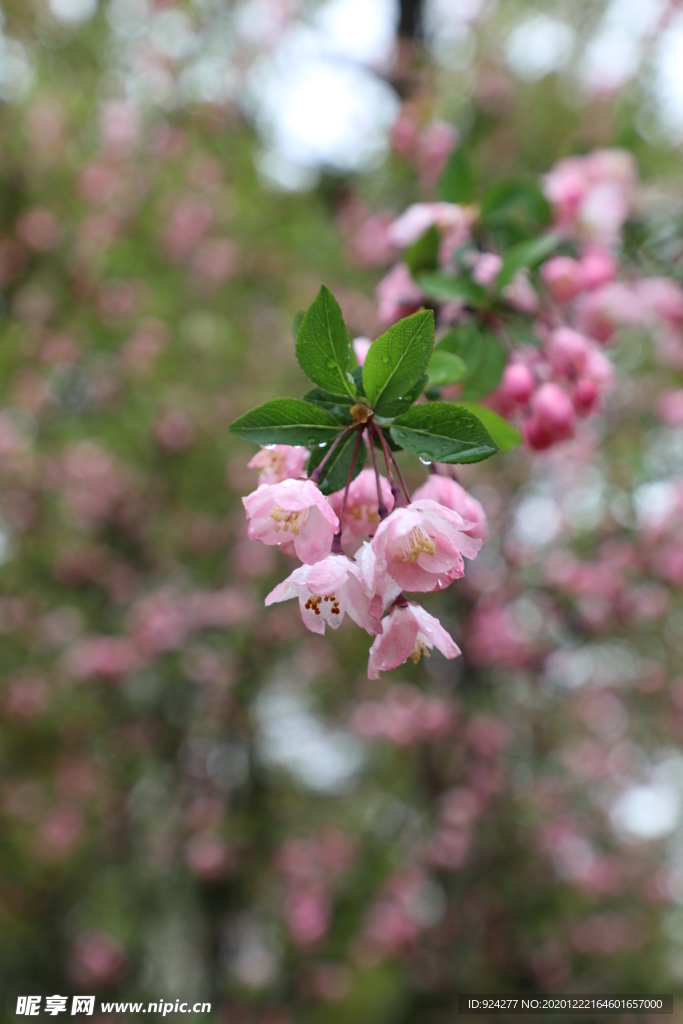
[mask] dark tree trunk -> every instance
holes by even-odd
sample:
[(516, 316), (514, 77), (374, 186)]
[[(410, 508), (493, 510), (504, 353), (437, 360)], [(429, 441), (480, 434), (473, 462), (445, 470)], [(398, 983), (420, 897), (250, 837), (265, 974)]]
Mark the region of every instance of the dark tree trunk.
[(399, 36), (410, 40), (422, 38), (422, 16), (423, 0), (400, 0), (400, 17), (398, 31)]

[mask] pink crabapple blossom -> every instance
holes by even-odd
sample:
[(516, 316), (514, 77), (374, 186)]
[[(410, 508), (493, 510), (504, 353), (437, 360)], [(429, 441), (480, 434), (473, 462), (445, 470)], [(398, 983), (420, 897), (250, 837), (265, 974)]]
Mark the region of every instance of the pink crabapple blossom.
[(424, 294), (415, 282), (406, 263), (398, 262), (377, 285), (376, 292), (378, 303), (378, 316), (383, 323), (390, 324), (418, 310), (424, 299)]
[(304, 468), (310, 454), (309, 450), (303, 447), (284, 445), (261, 446), (261, 450), (248, 462), (248, 469), (259, 469), (258, 485), (272, 485), (291, 478), (300, 478), (304, 476)]
[(457, 512), (447, 508), (433, 500), (424, 498), (413, 502), (408, 507), (395, 509), (391, 515), (381, 523), (372, 541), (372, 547), (381, 570), (386, 572), (401, 587), (409, 591), (429, 592), (447, 585), (464, 574), (463, 555), (468, 558), (475, 558), (483, 542), (468, 534), (475, 524), (466, 520)]
[(469, 494), (460, 484), (449, 476), (436, 472), (430, 474), (425, 483), (413, 493), (413, 500), (430, 499), (456, 512), (469, 522), (475, 524), (466, 530), (469, 535), (484, 541), (488, 536), (488, 526), (486, 514), (480, 502)]
[(563, 234), (587, 242), (599, 242), (610, 245), (617, 241), (622, 227), (628, 216), (636, 184), (636, 168), (633, 156), (625, 150), (595, 150), (586, 156), (569, 157), (558, 162), (545, 178), (545, 193), (555, 212), (555, 228)]
[(382, 631), (380, 619), (382, 610), (367, 592), (367, 588), (360, 565), (344, 555), (332, 554), (313, 565), (303, 565), (295, 570), (265, 598), (266, 606), (298, 597), (304, 626), (313, 632), (324, 634), (327, 625), (334, 629), (338, 628), (346, 614), (372, 636)]
[(404, 663), (409, 658), (416, 664), (422, 656), (429, 657), (429, 651), (435, 646), (448, 659), (452, 659), (461, 654), (460, 650), (438, 620), (417, 604), (407, 602), (403, 605), (396, 604), (383, 621), (383, 633), (377, 637), (371, 646), (368, 665), (368, 676), (371, 680), (380, 678), (380, 672), (393, 669)]
[(298, 557), (307, 564), (312, 565), (330, 554), (333, 538), (339, 527), (339, 520), (320, 490), (311, 481), (287, 479), (272, 485), (264, 484), (242, 500), (249, 520), (248, 535), (251, 540), (259, 540), (268, 545), (278, 545), (291, 540)]
[[(378, 507), (377, 481), (373, 470), (365, 469), (350, 484), (344, 512), (344, 519), (342, 531), (342, 544), (346, 545), (351, 544), (359, 538), (373, 536), (380, 522)], [(382, 501), (390, 513), (394, 506), (394, 500), (388, 480), (381, 475), (379, 479)], [(339, 516), (345, 491), (341, 490), (330, 495), (329, 503)]]

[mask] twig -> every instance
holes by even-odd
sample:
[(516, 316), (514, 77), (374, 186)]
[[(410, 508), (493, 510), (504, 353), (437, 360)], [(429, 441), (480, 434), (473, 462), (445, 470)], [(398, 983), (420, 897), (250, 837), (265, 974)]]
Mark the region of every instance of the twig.
[(408, 503), (409, 505), (411, 502), (411, 497), (406, 485), (404, 479), (397, 461), (393, 453), (389, 450), (391, 458), (397, 473)]
[(337, 554), (344, 554), (341, 542), (341, 537), (343, 525), (343, 518), (349, 490), (352, 480), (356, 461), (363, 435), (362, 429), (358, 431), (358, 435), (354, 449), (343, 498), (339, 514), (339, 528), (333, 539), (332, 549), (332, 553)]
[(384, 503), (381, 488), (380, 477), (374, 444), (370, 435), (369, 429), (366, 437), (372, 460), (376, 479), (378, 503), (378, 514), (381, 521), (388, 516), (388, 509)]
[(404, 496), (396, 483), (392, 468), (392, 461), (393, 461), (395, 466), (395, 460), (392, 460), (390, 450), (381, 429), (373, 421), (371, 425), (382, 446), (386, 466), (395, 508), (404, 506), (406, 503)]
[(337, 436), (319, 464), (314, 470), (310, 477), (311, 481), (317, 485), (324, 467), (331, 455), (342, 440), (349, 435), (352, 431), (357, 429), (357, 425), (354, 424), (343, 431)]

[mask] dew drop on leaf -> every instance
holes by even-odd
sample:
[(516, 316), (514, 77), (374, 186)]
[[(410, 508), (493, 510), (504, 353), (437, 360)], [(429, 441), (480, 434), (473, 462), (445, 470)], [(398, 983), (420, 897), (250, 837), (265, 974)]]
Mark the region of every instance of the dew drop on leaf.
[(335, 363), (332, 361), (328, 361), (327, 364), (327, 368), (330, 369), (335, 369)]
[(389, 362), (389, 357), (387, 356), (383, 356), (381, 361), (382, 361), (383, 364), (388, 364)]
[(322, 442), (318, 444), (319, 449), (320, 448), (324, 448), (327, 447), (327, 442)]
[(428, 466), (432, 464), (432, 460), (428, 459), (425, 455), (420, 455), (419, 458), (420, 461), (423, 465)]

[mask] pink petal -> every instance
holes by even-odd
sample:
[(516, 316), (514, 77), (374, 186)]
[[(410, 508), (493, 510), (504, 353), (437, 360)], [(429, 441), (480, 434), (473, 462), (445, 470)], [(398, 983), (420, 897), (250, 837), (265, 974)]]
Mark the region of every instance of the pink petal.
[(438, 619), (428, 613), (425, 609), (415, 604), (412, 608), (419, 629), (420, 637), (427, 647), (435, 646), (448, 660), (462, 654), (450, 635), (443, 627)]
[(404, 608), (394, 608), (384, 621), (384, 633), (376, 638), (371, 647), (368, 668), (368, 676), (372, 679), (378, 679), (380, 671), (388, 671), (404, 663), (413, 651), (417, 640), (418, 632), (418, 623), (411, 610), (411, 606)]

